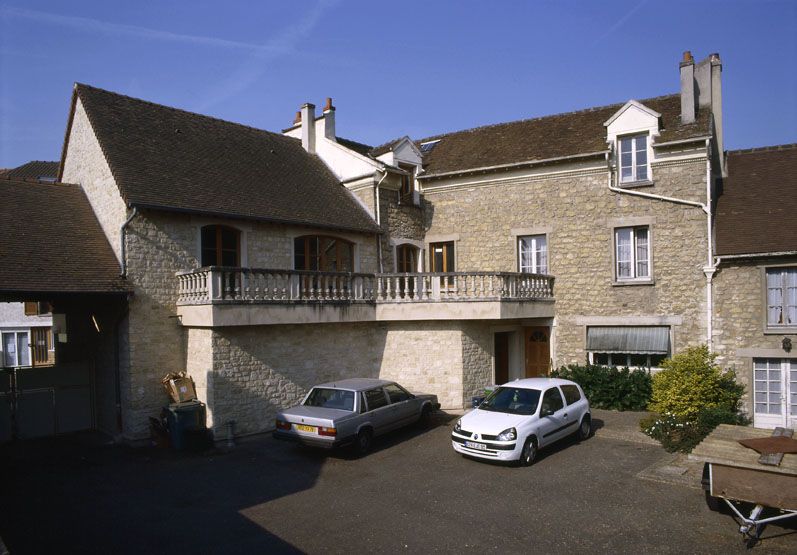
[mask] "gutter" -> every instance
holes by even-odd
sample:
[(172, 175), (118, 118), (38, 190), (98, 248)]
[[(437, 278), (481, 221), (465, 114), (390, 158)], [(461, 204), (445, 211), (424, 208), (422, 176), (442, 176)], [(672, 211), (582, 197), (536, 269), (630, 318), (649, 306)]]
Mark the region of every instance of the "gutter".
[[(375, 185), (375, 212), (377, 225), (379, 226), (381, 231), (380, 190), (380, 186), (388, 175), (388, 171), (386, 169), (382, 169), (383, 175)], [(381, 238), (381, 233), (376, 235), (377, 253), (380, 274), (383, 273), (383, 260)], [(376, 177), (375, 173), (374, 177)]]
[(770, 258), (788, 256), (797, 256), (797, 249), (792, 251), (783, 251), (771, 252), (753, 253), (730, 255), (720, 255), (715, 257), (715, 266), (719, 266), (722, 262), (726, 260), (762, 258)]
[(137, 208), (135, 205), (131, 214), (121, 226), (120, 229), (120, 247), (121, 269), (121, 278), (127, 278), (126, 250), (126, 232), (125, 234), (126, 229), (138, 212)]
[(650, 145), (654, 148), (670, 146), (674, 146), (683, 144), (687, 144), (702, 141), (709, 140), (711, 137), (708, 135), (704, 136), (701, 136), (685, 139), (671, 141), (659, 143), (654, 142)]

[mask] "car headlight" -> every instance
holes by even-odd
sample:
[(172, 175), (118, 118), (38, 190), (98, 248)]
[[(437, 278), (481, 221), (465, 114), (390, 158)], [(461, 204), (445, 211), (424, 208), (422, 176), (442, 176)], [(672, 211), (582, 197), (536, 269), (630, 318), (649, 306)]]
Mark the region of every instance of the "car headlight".
[(456, 432), (460, 432), (461, 430), (461, 420), (459, 420), (455, 423), (454, 430)]
[(511, 441), (516, 439), (517, 435), (516, 428), (512, 427), (501, 432), (497, 437), (498, 441)]

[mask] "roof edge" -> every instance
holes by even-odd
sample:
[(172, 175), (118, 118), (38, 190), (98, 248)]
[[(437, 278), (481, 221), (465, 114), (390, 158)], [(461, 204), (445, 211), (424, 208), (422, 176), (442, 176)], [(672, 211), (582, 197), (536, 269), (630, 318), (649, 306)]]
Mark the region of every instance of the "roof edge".
[(485, 173), (495, 171), (499, 171), (545, 164), (576, 159), (593, 158), (602, 157), (611, 151), (607, 149), (588, 153), (584, 153), (539, 160), (532, 160), (514, 163), (465, 169), (433, 174), (418, 175), (417, 179), (424, 180), (476, 173)]

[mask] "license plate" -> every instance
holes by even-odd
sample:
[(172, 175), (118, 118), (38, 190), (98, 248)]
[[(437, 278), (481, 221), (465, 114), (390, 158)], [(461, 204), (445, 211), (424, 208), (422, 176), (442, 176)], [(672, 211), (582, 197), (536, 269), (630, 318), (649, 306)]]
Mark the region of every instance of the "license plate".
[(472, 449), (481, 450), (487, 450), (487, 445), (480, 443), (476, 443), (468, 441), (465, 441), (465, 446)]
[(312, 433), (316, 433), (316, 427), (314, 426), (303, 425), (299, 424), (295, 424), (296, 429), (300, 431)]

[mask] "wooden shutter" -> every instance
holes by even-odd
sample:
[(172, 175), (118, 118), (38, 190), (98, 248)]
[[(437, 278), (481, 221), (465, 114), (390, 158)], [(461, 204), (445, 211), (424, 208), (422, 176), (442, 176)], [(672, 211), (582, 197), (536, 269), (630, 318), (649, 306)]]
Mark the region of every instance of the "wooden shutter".
[(33, 316), (38, 315), (38, 302), (24, 302), (24, 314), (27, 316)]
[(31, 340), (32, 362), (32, 367), (53, 365), (55, 361), (51, 341), (52, 335), (50, 327), (31, 327)]

